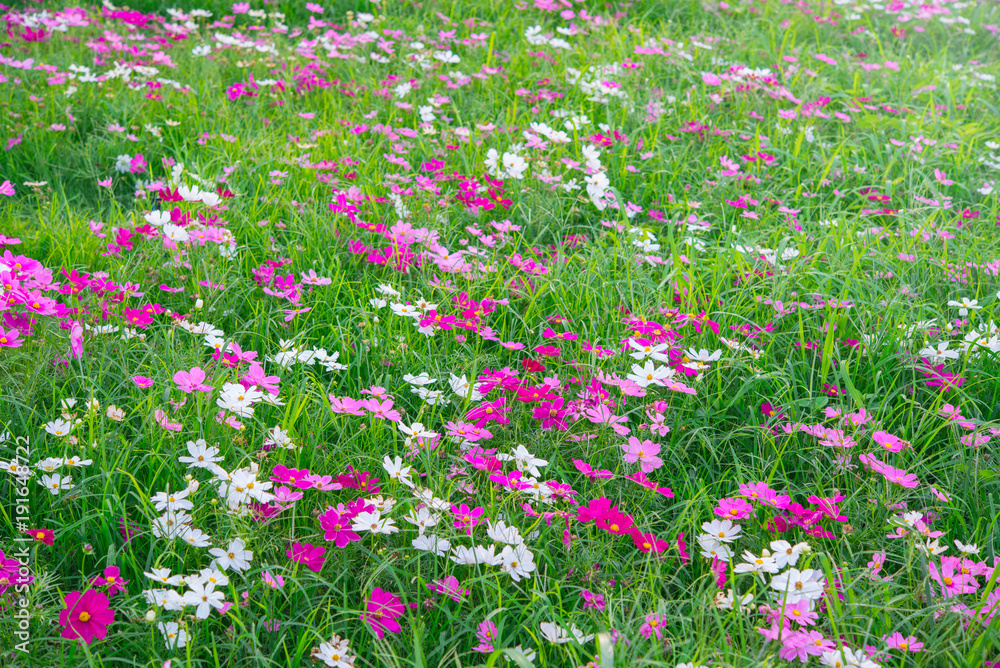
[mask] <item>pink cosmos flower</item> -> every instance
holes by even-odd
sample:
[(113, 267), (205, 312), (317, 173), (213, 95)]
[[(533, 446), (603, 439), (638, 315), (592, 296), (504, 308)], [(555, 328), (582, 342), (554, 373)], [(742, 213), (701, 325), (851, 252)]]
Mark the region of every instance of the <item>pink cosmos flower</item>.
[(310, 474), (309, 469), (292, 469), (280, 464), (273, 467), (270, 480), (277, 483), (286, 484), (299, 489), (309, 489), (313, 485), (307, 478)]
[(283, 577), (279, 575), (273, 575), (268, 571), (264, 571), (262, 574), (262, 580), (269, 586), (276, 589), (279, 589), (283, 587), (285, 583)]
[(480, 643), (472, 649), (481, 653), (490, 653), (494, 651), (494, 643), (497, 637), (497, 629), (495, 624), (490, 620), (485, 620), (477, 626), (477, 639)]
[(904, 637), (900, 632), (896, 632), (884, 638), (889, 648), (912, 652), (922, 652), (924, 647), (924, 643), (918, 641), (915, 636), (910, 636)]
[(453, 523), (454, 528), (464, 529), (468, 535), (472, 536), (472, 530), (481, 520), (485, 509), (482, 506), (471, 509), (465, 504), (458, 506), (451, 504), (451, 511), (456, 519)]
[(881, 472), (886, 479), (900, 485), (905, 488), (916, 488), (919, 484), (915, 474), (907, 473), (906, 471), (885, 465)]
[(374, 417), (395, 422), (400, 422), (402, 417), (399, 411), (393, 409), (394, 401), (388, 397), (382, 401), (376, 398), (367, 398), (361, 402), (365, 409), (372, 413)]
[(592, 468), (588, 463), (574, 459), (573, 462), (574, 466), (589, 479), (593, 481), (599, 478), (609, 479), (613, 477), (613, 473), (609, 470), (597, 470)]
[(716, 515), (725, 519), (736, 520), (745, 519), (753, 514), (753, 505), (743, 499), (737, 498), (720, 499), (718, 506), (713, 509)]
[(471, 591), (461, 588), (460, 582), (453, 576), (449, 575), (442, 579), (439, 579), (427, 584), (427, 588), (436, 593), (444, 594), (456, 602), (462, 602), (462, 596), (467, 596)]
[(616, 508), (612, 508), (603, 516), (595, 519), (595, 526), (616, 535), (624, 535), (631, 534), (634, 526), (634, 518), (622, 512)]
[(895, 436), (884, 431), (875, 431), (872, 436), (874, 442), (882, 446), (884, 450), (892, 452), (899, 452), (909, 445), (909, 443)]
[(719, 86), (724, 82), (718, 76), (713, 73), (707, 72), (702, 72), (701, 74), (703, 82), (707, 85), (712, 86)]
[(208, 392), (214, 389), (214, 387), (203, 383), (206, 377), (204, 370), (197, 366), (187, 371), (179, 371), (174, 374), (172, 378), (180, 390), (186, 393), (191, 393), (197, 391)]
[[(808, 630), (791, 631), (786, 626), (781, 636), (783, 646), (779, 653), (779, 657), (788, 661), (795, 659), (807, 664), (810, 656), (821, 656), (825, 653), (835, 650), (836, 644), (831, 640), (825, 638), (821, 632)], [(787, 625), (787, 620), (782, 622)]]
[(346, 414), (360, 416), (365, 414), (363, 400), (358, 400), (348, 397), (336, 397), (330, 394), (329, 399), (331, 403), (331, 408), (334, 413)]
[(785, 617), (794, 622), (800, 625), (809, 626), (815, 625), (818, 618), (818, 614), (811, 610), (811, 601), (807, 599), (803, 599), (794, 604), (786, 602), (782, 610)]
[(15, 329), (10, 329), (5, 332), (1, 326), (0, 329), (0, 347), (19, 347), (24, 344), (24, 339), (20, 338), (19, 330)]
[(787, 508), (792, 499), (786, 495), (779, 495), (764, 482), (756, 482), (758, 483), (740, 484), (739, 491), (741, 495), (750, 499), (775, 508), (782, 509)]
[(99, 641), (106, 636), (107, 628), (115, 620), (115, 611), (108, 606), (108, 598), (104, 593), (91, 589), (82, 594), (78, 591), (73, 591), (66, 595), (65, 606), (60, 612), (59, 623), (63, 628), (61, 636), (68, 639), (79, 639), (89, 645), (96, 637)]
[(950, 598), (958, 595), (976, 592), (980, 584), (971, 573), (963, 573), (960, 558), (942, 556), (940, 568), (935, 562), (928, 562), (927, 567), (929, 577), (940, 585), (942, 594), (946, 598)]
[(335, 508), (329, 507), (319, 518), (321, 527), (324, 531), (324, 539), (334, 542), (337, 547), (343, 549), (351, 542), (361, 540), (361, 536), (352, 530), (352, 526), (351, 517), (343, 513), (338, 513)]
[(641, 469), (644, 473), (648, 473), (659, 468), (663, 465), (662, 459), (657, 456), (660, 451), (661, 446), (649, 440), (645, 440), (641, 441), (634, 436), (630, 436), (627, 444), (621, 446), (624, 451), (624, 458), (627, 463), (639, 463)]
[(634, 482), (645, 488), (658, 493), (668, 498), (674, 498), (674, 494), (670, 488), (662, 487), (658, 486), (653, 480), (649, 479), (644, 471), (638, 471), (633, 474), (624, 477)]
[(584, 523), (597, 520), (604, 517), (613, 510), (617, 513), (617, 507), (612, 507), (610, 500), (604, 497), (590, 500), (586, 505), (581, 504), (577, 508), (577, 520)]
[(492, 402), (483, 402), (477, 407), (472, 409), (466, 414), (465, 419), (470, 421), (475, 420), (476, 427), (483, 427), (488, 421), (495, 421), (501, 424), (507, 424), (510, 420), (503, 415), (512, 409), (509, 407), (505, 407), (506, 397), (501, 397)]
[(549, 430), (553, 428), (562, 431), (568, 429), (568, 424), (564, 418), (568, 410), (563, 408), (565, 401), (561, 396), (552, 401), (542, 401), (538, 406), (533, 409), (532, 417), (537, 420), (541, 421), (541, 430)]
[(171, 422), (166, 412), (160, 409), (156, 409), (154, 412), (154, 417), (157, 423), (164, 429), (170, 431), (181, 431), (183, 425), (180, 423)]
[(662, 640), (661, 629), (664, 623), (664, 616), (657, 614), (651, 613), (646, 616), (644, 624), (640, 627), (639, 631), (642, 636), (647, 639), (651, 637), (655, 633), (657, 640)]
[(318, 573), (322, 568), (326, 558), (325, 555), (326, 548), (313, 545), (307, 542), (305, 543), (295, 542), (290, 549), (286, 551), (286, 556), (293, 561), (304, 565), (311, 570)]
[(28, 535), (37, 543), (41, 543), (51, 547), (54, 543), (54, 532), (50, 529), (30, 529), (23, 532)]
[(136, 386), (140, 388), (145, 388), (152, 387), (153, 383), (152, 379), (142, 376), (132, 376), (132, 379)]
[(647, 553), (651, 551), (657, 553), (664, 552), (669, 549), (670, 545), (667, 541), (657, 539), (655, 535), (651, 533), (644, 533), (637, 530), (633, 530), (632, 537), (636, 548), (643, 553)]
[(92, 581), (93, 586), (107, 586), (107, 592), (109, 599), (117, 593), (121, 591), (125, 591), (125, 587), (129, 582), (120, 577), (119, 567), (111, 566), (105, 569), (102, 576), (96, 576)]
[(398, 634), (402, 629), (396, 619), (403, 615), (405, 607), (398, 597), (379, 588), (374, 588), (370, 597), (366, 603), (366, 610), (360, 616), (361, 620), (367, 623), (380, 639), (384, 637), (386, 630)]

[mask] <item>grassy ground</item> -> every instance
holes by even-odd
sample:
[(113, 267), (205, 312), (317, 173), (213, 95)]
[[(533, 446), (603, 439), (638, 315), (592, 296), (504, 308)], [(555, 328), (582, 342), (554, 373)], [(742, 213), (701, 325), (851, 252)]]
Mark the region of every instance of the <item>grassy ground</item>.
[[(20, 666), (578, 666), (981, 665), (1000, 660), (997, 564), (1000, 312), (998, 47), (1000, 7), (996, 2), (539, 2), (267, 3), (67, 9), (43, 3), (6, 11), (0, 75), (0, 349), (0, 500), (1, 664)], [(298, 558), (302, 543), (325, 548), (321, 565)], [(199, 468), (186, 461), (208, 454), (222, 459)]]

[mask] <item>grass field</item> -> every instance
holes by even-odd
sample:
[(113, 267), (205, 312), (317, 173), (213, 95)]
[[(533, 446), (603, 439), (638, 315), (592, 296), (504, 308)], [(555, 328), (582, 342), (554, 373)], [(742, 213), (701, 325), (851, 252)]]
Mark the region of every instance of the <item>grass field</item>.
[(0, 390), (0, 665), (24, 667), (575, 666), (988, 666), (1000, 661), (1000, 483), (997, 460), (1000, 437), (1000, 3), (826, 0), (601, 2), (591, 0), (188, 3), (172, 10), (150, 0), (133, 6), (0, 5)]

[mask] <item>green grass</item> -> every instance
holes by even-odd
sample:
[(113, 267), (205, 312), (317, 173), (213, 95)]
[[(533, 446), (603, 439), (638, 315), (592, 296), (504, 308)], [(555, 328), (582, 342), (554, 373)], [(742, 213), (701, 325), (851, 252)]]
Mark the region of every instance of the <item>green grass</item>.
[[(766, 640), (772, 576), (733, 572), (744, 550), (758, 556), (776, 539), (810, 544), (796, 567), (814, 569), (827, 585), (814, 627), (835, 647), (871, 648), (878, 666), (980, 666), (1000, 659), (997, 605), (999, 384), (1000, 205), (986, 184), (1000, 179), (1000, 120), (996, 100), (1000, 6), (993, 2), (948, 3), (929, 16), (905, 3), (659, 2), (599, 3), (573, 2), (571, 18), (526, 2), (330, 3), (321, 18), (339, 27), (311, 27), (305, 3), (253, 4), (272, 16), (232, 15), (230, 3), (180, 4), (180, 13), (207, 8), (213, 17), (168, 16), (161, 3), (137, 2), (138, 28), (88, 7), (86, 22), (30, 43), (20, 36), (41, 10), (13, 9), (0, 66), (0, 173), (17, 192), (0, 198), (0, 234), (22, 242), (1, 248), (0, 275), (22, 255), (51, 270), (50, 279), (7, 288), (0, 328), (20, 330), (25, 345), (0, 350), (0, 457), (36, 467), (24, 514), (15, 476), (0, 476), (0, 546), (10, 558), (27, 528), (55, 530), (55, 545), (27, 544), (32, 584), (0, 595), (0, 664), (18, 666), (308, 666), (313, 650), (336, 635), (348, 639), (357, 666), (699, 666), (783, 666), (782, 642)], [(177, 462), (196, 438), (218, 447), (227, 471), (256, 466), (262, 483), (278, 464), (336, 478), (352, 469), (377, 477), (398, 533), (365, 533), (342, 549), (324, 538), (318, 514), (370, 493), (311, 489), (270, 522), (229, 510), (212, 473)], [(522, 445), (544, 461), (538, 480), (571, 485), (576, 499), (545, 504), (490, 480), (444, 432), (481, 402), (451, 390), (449, 373), (476, 384), (507, 366), (527, 385), (558, 377), (569, 429), (544, 429), (513, 390), (492, 389), (487, 402), (506, 395), (509, 423), (489, 422), (486, 459), (505, 476), (514, 466), (492, 458)], [(536, 568), (517, 582), (498, 566), (465, 565), (412, 547), (418, 531), (402, 518), (423, 501), (382, 467), (385, 457), (402, 456), (432, 495), (517, 527)], [(185, 488), (194, 479), (192, 523), (221, 548), (240, 537), (254, 554), (249, 569), (218, 588), (232, 608), (205, 618), (149, 604), (150, 568), (193, 575), (213, 562), (208, 550), (152, 535), (155, 493)], [(719, 502), (760, 481), (798, 504), (842, 494), (838, 514), (818, 522), (833, 538), (768, 525), (776, 512), (759, 503), (745, 520), (722, 589), (696, 541)], [(246, 372), (213, 360), (204, 336), (181, 328), (179, 318), (210, 323), (280, 381), (279, 405), (257, 403), (238, 429), (219, 421), (219, 390)], [(629, 339), (642, 319), (661, 324), (675, 369), (687, 349), (722, 353), (695, 377), (678, 376), (696, 395), (652, 385), (634, 397), (612, 382), (631, 373)], [(59, 637), (65, 598), (114, 565), (129, 584), (109, 600), (116, 616), (104, 639), (86, 645)], [(419, 240), (405, 272), (367, 259), (389, 243), (327, 206), (350, 188), (358, 220), (393, 227), (401, 218), (471, 264), (466, 272), (447, 273)], [(478, 316), (495, 338), (456, 328), (421, 334), (410, 319), (371, 304), (382, 285), (437, 304), (439, 314), (461, 316), (458, 297), (499, 302)], [(633, 436), (659, 443), (662, 464), (648, 474), (671, 498), (626, 480), (638, 467), (622, 458), (629, 438), (587, 418), (577, 396), (598, 377), (610, 411), (625, 418)], [(236, 245), (180, 243), (184, 255), (136, 232), (131, 248), (109, 253), (117, 228), (136, 229), (160, 206), (192, 215), (187, 231), (228, 230)], [(978, 546), (968, 591), (946, 599), (925, 537), (887, 538), (906, 512), (915, 512), (953, 558), (957, 541)], [(443, 435), (439, 446), (413, 452), (389, 420), (333, 412), (329, 396), (363, 399), (370, 387), (386, 388), (403, 419)], [(490, 149), (502, 155), (515, 147), (528, 164), (523, 179), (499, 175), (509, 206), (472, 211), (460, 198), (466, 179), (484, 181)], [(576, 505), (605, 497), (669, 548), (643, 554), (631, 539), (577, 520)], [(169, 182), (173, 164), (184, 164), (178, 183), (230, 190), (218, 207), (136, 196), (137, 180)], [(44, 283), (69, 286), (63, 269), (119, 285), (105, 294), (89, 283), (77, 294), (41, 292), (74, 312), (36, 317), (30, 334), (18, 316)], [(379, 638), (360, 617), (375, 587), (406, 603), (399, 632)], [(42, 459), (75, 456), (93, 461), (72, 471), (74, 488), (50, 495), (40, 483)], [(263, 292), (254, 271), (272, 260), (301, 286), (299, 304)], [(585, 163), (600, 142), (599, 166), (621, 208), (599, 208), (587, 191)], [(433, 531), (456, 546), (497, 545), (480, 523), (469, 538), (446, 509)], [(963, 381), (955, 387), (934, 386), (920, 359), (945, 340), (958, 355), (932, 362)], [(341, 370), (279, 360), (292, 346), (338, 353)], [(122, 308), (163, 307), (130, 338), (89, 328), (128, 325)], [(316, 573), (285, 556), (294, 541), (325, 546), (327, 563)], [(913, 489), (891, 482), (857, 458), (873, 451), (877, 459), (917, 477)], [(793, 424), (843, 429), (856, 445), (840, 451)], [(427, 404), (402, 377), (429, 373), (447, 401)], [(172, 377), (197, 365), (213, 391), (186, 395)], [(541, 634), (549, 621), (596, 638), (556, 645)], [(452, 575), (467, 592), (460, 603), (430, 591), (427, 585)], [(158, 622), (179, 622), (188, 635), (186, 648), (167, 647)], [(157, 68), (90, 82), (77, 65), (106, 76), (118, 62)], [(888, 651), (884, 637), (899, 632), (924, 644), (921, 652)], [(117, 156), (142, 154), (149, 166), (138, 175), (115, 170)], [(525, 148), (533, 122), (566, 134)], [(899, 453), (879, 452), (877, 429), (910, 443)], [(493, 651), (478, 652), (477, 625), (494, 622)], [(67, 438), (45, 430), (63, 412), (78, 421)], [(273, 427), (288, 433), (295, 447), (262, 449)], [(13, 612), (23, 603), (30, 616), (26, 653)], [(566, 44), (531, 44), (525, 34), (535, 25)], [(70, 323), (86, 325), (81, 355), (71, 355)], [(515, 252), (546, 267), (532, 276), (509, 262)], [(751, 599), (742, 610), (716, 604), (729, 589)], [(612, 479), (587, 479), (573, 460), (613, 472)], [(946, 419), (944, 406), (958, 406), (973, 430)], [(252, 78), (259, 86), (251, 98), (226, 95)], [(871, 559), (884, 551), (886, 580), (872, 576)], [(604, 610), (584, 606), (583, 590), (604, 596)], [(576, 333), (577, 340), (544, 340), (545, 328)], [(861, 427), (823, 411), (870, 415)], [(650, 433), (651, 413), (660, 412), (670, 432)], [(392, 53), (373, 61), (380, 37), (392, 40)], [(118, 527), (123, 517), (140, 533), (127, 543)], [(652, 638), (639, 632), (650, 614), (660, 615)], [(966, 317), (948, 301), (979, 300)], [(776, 303), (822, 305), (779, 314)], [(282, 589), (264, 584), (263, 571), (285, 578)], [(691, 557), (682, 561), (674, 542), (682, 533)], [(53, 72), (12, 66), (29, 57)], [(538, 345), (557, 345), (559, 358), (533, 352)], [(301, 284), (311, 269), (331, 284)], [(527, 357), (545, 362), (545, 372), (524, 369)], [(162, 410), (179, 431), (162, 428), (155, 413)], [(703, 312), (719, 329), (687, 320)], [(617, 352), (599, 358), (583, 342)], [(447, 47), (461, 62), (434, 60)], [(974, 331), (984, 345), (961, 348)], [(519, 229), (494, 235), (505, 219)]]

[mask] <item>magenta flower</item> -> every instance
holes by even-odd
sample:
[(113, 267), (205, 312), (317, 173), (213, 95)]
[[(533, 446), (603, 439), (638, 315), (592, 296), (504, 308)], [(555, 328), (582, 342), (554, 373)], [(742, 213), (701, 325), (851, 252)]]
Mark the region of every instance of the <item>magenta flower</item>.
[(322, 568), (325, 561), (325, 547), (314, 546), (310, 543), (305, 543), (295, 542), (290, 549), (286, 551), (286, 556), (293, 561), (304, 565), (311, 570), (318, 573)]
[(132, 377), (132, 379), (136, 386), (140, 388), (145, 388), (152, 387), (153, 383), (152, 379), (142, 376), (137, 375)]
[(144, 154), (135, 154), (130, 161), (130, 172), (134, 174), (140, 174), (146, 171), (148, 164), (143, 155)]
[(647, 553), (651, 551), (656, 553), (665, 552), (670, 546), (668, 542), (663, 540), (657, 539), (655, 535), (651, 533), (644, 533), (637, 530), (633, 530), (632, 535), (633, 541), (636, 547), (643, 553)]
[(505, 407), (506, 397), (501, 397), (492, 402), (483, 402), (477, 407), (472, 409), (465, 415), (465, 419), (470, 421), (475, 420), (476, 427), (483, 427), (488, 421), (495, 421), (501, 424), (506, 424), (510, 421), (503, 414), (511, 410), (511, 407)]
[(66, 595), (65, 602), (65, 608), (60, 611), (59, 622), (62, 627), (62, 637), (70, 639), (79, 639), (89, 645), (96, 638), (101, 641), (106, 635), (106, 627), (115, 621), (115, 611), (109, 607), (107, 595), (92, 589), (82, 594), (78, 591), (73, 591)]
[(380, 639), (384, 637), (386, 630), (396, 634), (402, 630), (396, 619), (402, 615), (405, 610), (403, 603), (393, 594), (378, 588), (374, 588), (370, 597), (366, 603), (366, 610), (360, 616), (361, 620), (369, 624), (372, 629)]
[(573, 460), (574, 466), (589, 479), (594, 482), (597, 478), (609, 479), (613, 477), (613, 473), (609, 470), (598, 470), (594, 469), (587, 463), (580, 460)]
[(617, 512), (617, 507), (612, 507), (610, 500), (605, 497), (590, 500), (586, 505), (579, 505), (577, 508), (577, 520), (584, 523), (597, 520), (609, 514), (612, 510)]
[(178, 371), (173, 376), (173, 381), (178, 385), (178, 389), (186, 393), (191, 393), (196, 391), (207, 392), (213, 390), (215, 387), (203, 383), (206, 377), (205, 373), (201, 368), (196, 366), (189, 371)]
[(283, 483), (301, 489), (307, 489), (312, 487), (312, 483), (306, 479), (311, 475), (308, 469), (292, 469), (279, 464), (273, 467), (270, 480), (276, 483)]
[(603, 517), (595, 518), (595, 525), (599, 528), (614, 534), (619, 535), (631, 534), (634, 523), (633, 517), (623, 513), (616, 508), (611, 508)]
[(910, 444), (909, 443), (893, 435), (883, 431), (875, 431), (872, 436), (874, 442), (882, 446), (884, 450), (892, 452), (899, 452)]
[(568, 410), (563, 408), (565, 401), (563, 397), (558, 397), (552, 401), (543, 401), (538, 406), (533, 409), (532, 417), (537, 420), (541, 420), (541, 429), (548, 430), (554, 428), (561, 431), (568, 429), (568, 424), (564, 418)]
[(439, 579), (427, 584), (427, 588), (436, 593), (444, 594), (456, 602), (461, 602), (464, 595), (468, 595), (470, 591), (466, 589), (464, 590), (460, 588), (460, 582), (453, 576), (449, 575), (442, 579)]
[(343, 549), (351, 542), (361, 540), (360, 536), (352, 530), (352, 525), (351, 518), (343, 513), (338, 513), (333, 507), (329, 507), (319, 518), (321, 527), (324, 531), (324, 538), (328, 541), (334, 542), (337, 547)]
[(120, 572), (118, 567), (111, 566), (104, 569), (103, 576), (96, 576), (92, 581), (92, 585), (99, 587), (103, 586), (107, 586), (107, 592), (109, 599), (117, 593), (121, 591), (125, 591), (125, 587), (129, 582), (120, 577)]
[(601, 612), (605, 610), (606, 602), (602, 594), (597, 594), (585, 589), (581, 591), (581, 596), (584, 600), (584, 609), (593, 608)]
[(54, 531), (50, 529), (30, 529), (23, 532), (31, 537), (35, 542), (44, 544), (51, 547), (54, 543)]
[(767, 418), (779, 419), (784, 416), (781, 407), (775, 406), (768, 402), (762, 402), (761, 409), (762, 414)]
[(458, 506), (451, 504), (451, 511), (456, 518), (452, 525), (456, 528), (465, 529), (466, 533), (471, 536), (473, 528), (481, 521), (484, 511), (484, 507), (478, 507), (471, 509), (465, 504)]

